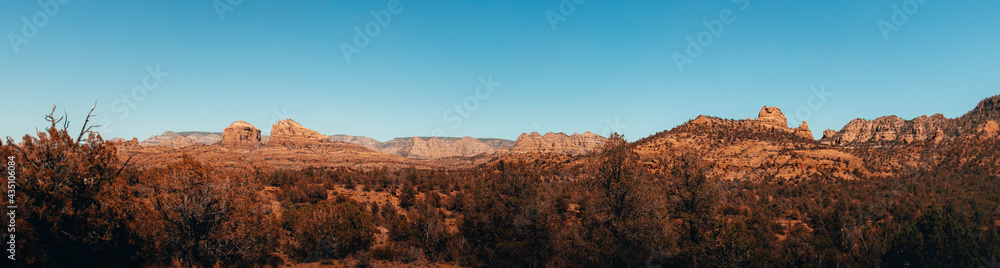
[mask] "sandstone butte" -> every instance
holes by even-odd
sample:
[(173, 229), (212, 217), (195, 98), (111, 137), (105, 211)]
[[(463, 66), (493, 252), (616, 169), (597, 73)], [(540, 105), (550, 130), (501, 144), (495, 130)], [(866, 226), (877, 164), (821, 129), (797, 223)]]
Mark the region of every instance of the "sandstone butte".
[(311, 129), (306, 128), (294, 120), (286, 119), (272, 125), (269, 140), (267, 146), (309, 147), (330, 143), (329, 137)]
[(261, 136), (261, 130), (246, 122), (242, 121), (233, 122), (229, 127), (224, 129), (221, 144), (222, 146), (230, 148), (254, 148), (262, 145)]
[(522, 133), (518, 138), (511, 152), (516, 153), (561, 153), (574, 155), (590, 153), (597, 150), (607, 139), (588, 131), (581, 135), (577, 133), (570, 135), (563, 133), (554, 133), (550, 132), (542, 135), (536, 132), (526, 133)]
[[(711, 163), (709, 174), (723, 179), (744, 180), (805, 178), (818, 174), (830, 175), (844, 179), (884, 177), (906, 170), (934, 165), (940, 158), (936, 152), (954, 143), (975, 143), (977, 139), (996, 139), (1000, 134), (1000, 95), (982, 100), (973, 110), (958, 118), (947, 118), (939, 114), (906, 120), (893, 116), (880, 117), (874, 120), (854, 119), (839, 131), (826, 130), (819, 141), (814, 140), (806, 121), (795, 128), (788, 127), (787, 120), (778, 107), (762, 107), (757, 117), (744, 120), (725, 119), (702, 115), (679, 126), (633, 142), (634, 150), (644, 164), (653, 164), (665, 158), (676, 157), (682, 152), (694, 152)], [(262, 136), (260, 130), (243, 121), (236, 121), (223, 131), (221, 141), (214, 144), (194, 143), (177, 133), (167, 132), (142, 143), (136, 139), (128, 140), (117, 139), (122, 160), (133, 157), (132, 164), (156, 166), (172, 161), (184, 154), (206, 162), (227, 167), (300, 168), (315, 166), (363, 168), (383, 167), (396, 168), (464, 168), (501, 161), (531, 161), (557, 169), (586, 167), (590, 154), (598, 151), (607, 138), (591, 133), (567, 135), (563, 133), (522, 133), (517, 140), (435, 137), (398, 138), (383, 143), (370, 138), (341, 135), (325, 136), (292, 120), (283, 120), (272, 126), (271, 136)]]

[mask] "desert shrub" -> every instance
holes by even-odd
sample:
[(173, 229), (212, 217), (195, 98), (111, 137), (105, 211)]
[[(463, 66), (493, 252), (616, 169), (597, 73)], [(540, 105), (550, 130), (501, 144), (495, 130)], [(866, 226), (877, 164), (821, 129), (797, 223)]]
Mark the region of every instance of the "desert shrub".
[(308, 182), (308, 180), (300, 179), (294, 184), (282, 188), (285, 194), (284, 199), (294, 203), (303, 203), (314, 204), (327, 199), (327, 188), (320, 184)]
[(704, 261), (713, 248), (715, 242), (711, 231), (717, 228), (717, 201), (718, 195), (714, 180), (704, 174), (707, 166), (696, 153), (686, 152), (673, 160), (669, 172), (670, 194), (675, 197), (672, 203), (672, 211), (675, 217), (682, 220), (678, 228), (680, 236), (679, 245), (681, 249), (681, 261), (688, 265), (705, 265)]
[(643, 266), (648, 263), (657, 262), (666, 245), (667, 235), (663, 198), (656, 193), (656, 187), (637, 165), (637, 157), (623, 137), (615, 132), (605, 143), (598, 155), (596, 167), (591, 171), (592, 177), (583, 181), (583, 188), (589, 190), (582, 214), (581, 224), (585, 247), (584, 256), (579, 256), (585, 266), (627, 267)]
[(370, 218), (357, 203), (341, 198), (335, 200), (324, 201), (298, 209), (288, 211), (286, 222), (294, 242), (288, 246), (289, 251), (298, 261), (311, 261), (342, 258), (356, 252), (369, 249), (374, 243), (374, 227)]
[(976, 243), (969, 230), (959, 224), (947, 213), (940, 207), (935, 205), (925, 210), (915, 223), (904, 226), (895, 236), (893, 240), (893, 245), (884, 256), (884, 265), (893, 267), (910, 266), (943, 267), (966, 267), (978, 264), (978, 249)]
[(540, 180), (525, 169), (524, 164), (507, 164), (501, 162), (497, 168), (499, 172), (487, 174), (482, 178), (478, 179), (465, 203), (469, 206), (464, 210), (465, 218), (459, 230), (472, 248), (468, 253), (467, 263), (474, 266), (517, 267), (537, 267), (544, 266), (550, 257), (550, 244), (548, 224), (552, 214), (538, 194)]
[(19, 173), (17, 189), (20, 217), (17, 222), (22, 264), (46, 266), (93, 266), (98, 264), (121, 265), (133, 262), (143, 243), (142, 234), (134, 232), (133, 227), (149, 220), (150, 211), (133, 197), (125, 182), (119, 175), (121, 170), (116, 147), (89, 130), (86, 122), (75, 140), (67, 130), (69, 123), (65, 117), (56, 118), (50, 113), (46, 118), (51, 125), (35, 137), (25, 135), (21, 144), (9, 144), (4, 146), (4, 156), (13, 156)]
[(434, 261), (443, 260), (454, 260), (457, 256), (457, 252), (451, 251), (447, 248), (454, 238), (446, 229), (447, 228), (444, 217), (441, 211), (437, 208), (425, 203), (417, 206), (410, 210), (407, 223), (409, 227), (403, 228), (411, 233), (406, 235), (407, 239), (404, 244), (421, 249), (429, 259)]
[(410, 180), (406, 180), (400, 187), (398, 197), (399, 202), (399, 206), (404, 209), (410, 208), (412, 206), (416, 203), (417, 192)]
[(185, 264), (196, 264), (208, 266), (218, 263), (235, 264), (265, 263), (270, 262), (271, 254), (276, 247), (277, 229), (278, 220), (275, 213), (269, 206), (270, 202), (260, 193), (262, 186), (249, 178), (247, 174), (213, 169), (183, 155), (181, 160), (162, 169), (149, 170), (152, 180), (148, 182), (152, 190), (151, 204), (158, 213), (165, 232), (158, 240), (164, 250), (161, 257), (165, 259), (176, 259)]

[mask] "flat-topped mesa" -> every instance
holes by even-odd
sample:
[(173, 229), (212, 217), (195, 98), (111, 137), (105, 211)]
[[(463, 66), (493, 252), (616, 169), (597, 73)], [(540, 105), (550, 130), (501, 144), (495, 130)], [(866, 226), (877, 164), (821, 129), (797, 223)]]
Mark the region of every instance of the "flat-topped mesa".
[(383, 145), (383, 143), (379, 141), (372, 138), (361, 136), (354, 136), (338, 134), (339, 135), (330, 135), (330, 140), (334, 142), (341, 142), (353, 144), (361, 145), (367, 148), (378, 151)]
[(210, 145), (213, 144), (218, 143), (222, 141), (222, 137), (221, 133), (202, 133), (194, 132), (184, 136), (191, 139), (195, 141), (200, 144)]
[(140, 142), (140, 146), (160, 146), (168, 148), (181, 148), (195, 145), (200, 144), (194, 140), (171, 131), (167, 131), (160, 135), (154, 135), (147, 139)]
[(222, 140), (220, 144), (225, 147), (234, 148), (254, 148), (262, 145), (261, 130), (246, 122), (242, 121), (236, 121), (224, 130)]
[(786, 118), (778, 107), (770, 107), (764, 106), (760, 111), (757, 119), (753, 121), (766, 126), (788, 129), (788, 124)]
[(425, 140), (419, 137), (412, 137), (400, 148), (394, 150), (395, 154), (410, 158), (421, 159), (429, 159), (447, 157), (470, 157), (482, 154), (491, 154), (497, 152), (494, 148), (484, 142), (472, 137), (465, 137), (458, 139), (451, 138), (443, 139), (436, 137), (431, 137)]
[(541, 135), (536, 132), (529, 133), (522, 133), (518, 138), (511, 152), (518, 153), (548, 153), (579, 154), (589, 153), (599, 149), (607, 139), (588, 131), (583, 134), (566, 135), (565, 133), (553, 133), (551, 132)]
[(267, 146), (305, 147), (332, 143), (327, 135), (323, 135), (316, 131), (304, 127), (300, 124), (290, 119), (286, 119), (272, 125), (269, 139)]
[(182, 148), (190, 146), (198, 145), (199, 143), (194, 140), (184, 136), (178, 136), (168, 140), (163, 141), (158, 145), (168, 148)]

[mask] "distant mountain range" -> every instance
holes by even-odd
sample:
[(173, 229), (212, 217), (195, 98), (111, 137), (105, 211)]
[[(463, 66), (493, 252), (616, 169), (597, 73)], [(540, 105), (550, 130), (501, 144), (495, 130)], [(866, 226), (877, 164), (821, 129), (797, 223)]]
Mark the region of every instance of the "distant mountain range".
[[(983, 100), (965, 115), (951, 119), (938, 114), (906, 120), (893, 116), (884, 116), (873, 120), (855, 119), (839, 130), (825, 130), (822, 140), (814, 140), (806, 122), (792, 129), (778, 107), (762, 107), (757, 118), (727, 119), (701, 115), (675, 128), (633, 142), (633, 149), (641, 159), (652, 166), (663, 158), (676, 157), (678, 152), (694, 151), (713, 164), (711, 175), (729, 179), (799, 178), (821, 174), (844, 179), (854, 179), (889, 176), (908, 170), (918, 170), (932, 166), (942, 159), (940, 154), (954, 144), (975, 144), (985, 139), (996, 139), (1000, 130), (1000, 95)], [(463, 137), (421, 137), (397, 138), (383, 142), (368, 137), (344, 135), (323, 135), (287, 118), (272, 126), (270, 135), (263, 135), (259, 129), (243, 121), (234, 122), (222, 132), (167, 132), (143, 140), (119, 141), (121, 157), (137, 157), (134, 162), (140, 165), (158, 165), (185, 154), (207, 162), (228, 166), (299, 168), (310, 166), (377, 167), (412, 167), (421, 168), (466, 167), (500, 161), (529, 161), (557, 167), (581, 166), (579, 159), (599, 150), (607, 138), (589, 132), (581, 134), (547, 133), (524, 133), (515, 140)]]
[[(512, 150), (519, 152), (564, 152), (572, 154), (580, 154), (592, 151), (603, 141), (603, 137), (591, 133), (567, 135), (560, 133), (548, 133), (544, 136), (534, 133), (524, 134), (518, 139), (522, 144), (517, 146), (518, 142), (506, 139), (493, 138), (451, 137), (423, 137), (397, 138), (383, 142), (365, 136), (335, 135), (326, 136), (316, 133), (316, 139), (324, 139), (333, 142), (340, 142), (360, 145), (375, 151), (416, 159), (429, 159), (449, 157), (471, 157), (483, 154), (508, 153)], [(138, 143), (142, 146), (159, 146), (167, 148), (182, 148), (197, 145), (209, 145), (220, 144), (225, 140), (226, 132), (197, 132), (193, 131), (181, 132), (166, 131), (162, 134), (152, 136)], [(256, 135), (260, 137), (260, 141), (251, 142), (252, 147), (267, 144), (270, 139), (271, 135), (261, 135), (257, 129), (257, 134), (247, 134), (243, 139)], [(233, 125), (242, 127), (247, 126), (249, 132), (254, 132), (255, 127), (239, 120)], [(298, 129), (301, 125), (294, 123), (297, 132), (314, 132), (303, 127)], [(235, 133), (231, 139), (240, 140)], [(246, 141), (235, 141), (239, 143)]]

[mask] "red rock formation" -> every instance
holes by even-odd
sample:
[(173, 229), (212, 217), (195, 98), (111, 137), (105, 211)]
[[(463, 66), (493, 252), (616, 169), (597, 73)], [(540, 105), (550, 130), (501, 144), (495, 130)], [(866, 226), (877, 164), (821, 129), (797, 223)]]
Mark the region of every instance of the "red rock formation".
[(304, 127), (300, 124), (290, 119), (286, 119), (280, 121), (272, 126), (269, 140), (267, 144), (269, 146), (277, 146), (306, 147), (332, 143), (327, 136), (315, 131)]
[(371, 138), (362, 136), (338, 135), (331, 135), (330, 140), (334, 142), (342, 142), (360, 145), (364, 146), (370, 149), (378, 151), (383, 145), (383, 143)]
[(180, 135), (171, 131), (167, 131), (160, 135), (155, 135), (141, 142), (140, 145), (145, 146), (161, 146), (169, 148), (180, 148), (199, 144), (198, 142), (186, 137)]
[(798, 128), (789, 128), (786, 118), (778, 107), (769, 107), (765, 106), (760, 111), (757, 119), (752, 119), (750, 122), (770, 128), (793, 133), (801, 137), (809, 139), (814, 139), (811, 131), (808, 127), (807, 123), (803, 120)]
[(518, 153), (552, 153), (577, 154), (583, 154), (592, 152), (600, 148), (607, 139), (588, 131), (582, 135), (575, 133), (571, 136), (564, 133), (547, 133), (543, 136), (535, 132), (529, 134), (523, 133), (519, 136), (511, 152)]
[(993, 137), (997, 136), (998, 132), (1000, 132), (1000, 127), (997, 122), (993, 120), (990, 120), (985, 123), (981, 124), (976, 130), (977, 133), (983, 137)]
[(838, 133), (836, 131), (832, 129), (828, 129), (824, 131), (821, 140), (824, 139), (831, 138)]
[(755, 121), (759, 123), (764, 125), (771, 126), (779, 128), (788, 128), (787, 120), (786, 118), (778, 107), (768, 107), (764, 106), (760, 111), (758, 117)]
[(224, 130), (221, 145), (225, 147), (236, 148), (254, 148), (262, 145), (261, 138), (261, 131), (252, 125), (243, 121), (236, 121)]
[(757, 180), (807, 178), (820, 174), (825, 174), (844, 179), (856, 179), (869, 173), (861, 159), (853, 155), (816, 144), (805, 121), (799, 128), (792, 129), (782, 124), (784, 117), (777, 108), (765, 107), (758, 119), (737, 120), (700, 116), (688, 123), (640, 140), (634, 143), (634, 150), (648, 166), (653, 166), (664, 157), (674, 157), (683, 152), (698, 152), (704, 160), (712, 163), (711, 169), (707, 170), (708, 175), (721, 179), (734, 180)]
[(1000, 94), (983, 100), (973, 109), (961, 117), (952, 119), (946, 118), (940, 114), (935, 114), (931, 116), (921, 116), (908, 121), (895, 116), (883, 116), (874, 120), (854, 119), (834, 134), (824, 136), (820, 143), (831, 145), (846, 146), (881, 146), (888, 143), (906, 144), (921, 141), (949, 141), (964, 135), (977, 135), (977, 127), (992, 120), (1000, 120)]
[[(375, 150), (385, 153), (418, 159), (428, 159), (448, 157), (471, 157), (484, 154), (505, 153), (514, 141), (502, 139), (480, 139), (469, 137), (458, 138), (452, 137), (412, 137), (410, 138), (397, 138), (384, 143)], [(348, 140), (357, 141), (360, 139), (354, 138)]]
[(382, 147), (382, 152), (411, 158), (422, 159), (426, 159), (461, 156), (462, 157), (470, 157), (482, 154), (492, 154), (498, 151), (488, 144), (478, 139), (470, 137), (464, 137), (460, 139), (452, 138), (443, 138), (433, 137), (425, 139), (418, 137), (413, 137), (401, 143), (398, 139), (386, 143), (386, 147)]
[(802, 122), (798, 128), (794, 129), (794, 133), (804, 138), (810, 139), (814, 139), (813, 135), (806, 122), (802, 120)]
[(868, 143), (895, 142), (908, 143), (927, 140), (935, 137), (938, 132), (949, 133), (955, 132), (957, 127), (956, 122), (937, 113), (931, 116), (921, 116), (908, 121), (895, 116), (883, 116), (874, 120), (854, 119), (840, 131), (821, 140), (824, 144), (837, 145), (854, 145)]
[(179, 134), (195, 141), (200, 144), (211, 145), (222, 141), (222, 133), (198, 132), (181, 132), (177, 134)]

